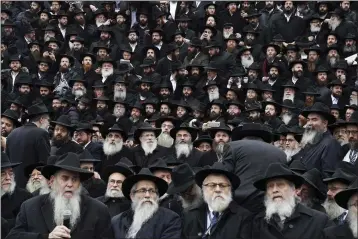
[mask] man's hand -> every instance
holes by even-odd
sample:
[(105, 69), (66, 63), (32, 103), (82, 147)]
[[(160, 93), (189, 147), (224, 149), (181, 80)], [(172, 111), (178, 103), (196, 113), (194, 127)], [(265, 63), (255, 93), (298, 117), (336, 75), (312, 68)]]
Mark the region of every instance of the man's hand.
[(49, 234), (49, 239), (58, 239), (67, 238), (71, 238), (70, 234), (71, 230), (66, 227), (62, 225), (60, 226), (56, 226), (53, 231)]
[(6, 137), (2, 136), (1, 137), (1, 147), (5, 149), (6, 147)]
[(94, 176), (93, 177), (97, 179), (101, 179), (101, 178), (98, 172), (94, 172)]

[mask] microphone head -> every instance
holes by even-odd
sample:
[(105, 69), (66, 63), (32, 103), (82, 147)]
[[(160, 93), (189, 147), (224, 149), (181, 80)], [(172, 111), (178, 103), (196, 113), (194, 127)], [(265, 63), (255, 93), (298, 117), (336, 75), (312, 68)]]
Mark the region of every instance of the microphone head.
[(69, 219), (71, 217), (72, 213), (70, 210), (65, 210), (64, 209), (63, 214), (64, 219)]

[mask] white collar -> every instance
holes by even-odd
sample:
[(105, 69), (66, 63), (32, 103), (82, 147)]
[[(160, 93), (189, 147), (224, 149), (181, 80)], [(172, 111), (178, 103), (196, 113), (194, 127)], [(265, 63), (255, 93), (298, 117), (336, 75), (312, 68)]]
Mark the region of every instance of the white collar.
[(91, 142), (90, 140), (83, 148), (86, 148)]

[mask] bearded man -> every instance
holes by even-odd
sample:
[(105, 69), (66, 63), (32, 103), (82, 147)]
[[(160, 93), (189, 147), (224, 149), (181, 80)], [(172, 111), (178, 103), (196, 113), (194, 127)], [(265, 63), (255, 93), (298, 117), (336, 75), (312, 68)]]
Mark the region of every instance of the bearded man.
[(299, 60), (293, 60), (289, 65), (289, 69), (290, 69), (292, 73), (292, 77), (285, 83), (288, 84), (292, 84), (299, 89), (299, 93), (297, 95), (302, 101), (303, 97), (303, 96), (301, 92), (305, 92), (310, 84), (310, 80), (304, 77), (304, 73), (303, 72), (305, 64), (303, 61)]
[(128, 158), (132, 162), (132, 154), (128, 148), (123, 144), (127, 139), (127, 134), (118, 124), (114, 124), (113, 126), (109, 128), (107, 134), (103, 143), (103, 151), (104, 153), (102, 157), (101, 161), (96, 168), (100, 173), (103, 178), (105, 175), (105, 169), (107, 166), (114, 165), (119, 162), (120, 162), (122, 158)]
[(341, 57), (338, 51), (338, 45), (335, 44), (329, 47), (328, 47), (327, 51), (326, 62), (330, 68), (334, 68), (339, 61)]
[(121, 213), (130, 209), (130, 201), (124, 197), (122, 190), (122, 184), (125, 179), (133, 174), (132, 170), (128, 166), (133, 164), (126, 158), (122, 158), (119, 162), (114, 165), (110, 165), (105, 168), (104, 173), (104, 179), (107, 183), (107, 188), (104, 196), (98, 197), (97, 199), (106, 205), (112, 218), (117, 215)]
[(330, 133), (328, 129), (327, 130), (327, 125), (331, 124), (335, 122), (335, 118), (330, 113), (329, 107), (324, 104), (320, 102), (316, 102), (312, 107), (301, 112), (302, 115), (307, 118), (307, 122), (305, 126), (305, 130), (302, 137), (301, 142), (302, 150), (294, 156), (293, 155), (293, 160), (301, 160), (308, 170), (315, 168), (322, 172), (328, 170), (334, 170), (337, 163), (341, 161), (340, 152), (340, 145)]
[(176, 120), (174, 117), (170, 116), (164, 117), (166, 116), (159, 118), (156, 123), (157, 127), (160, 128), (161, 128), (161, 133), (158, 137), (157, 139), (158, 141), (158, 145), (169, 148), (172, 147), (173, 143), (174, 143), (174, 139), (171, 137), (170, 132), (173, 129), (176, 122)]
[(101, 61), (101, 69), (102, 81), (107, 87), (109, 90), (111, 87), (113, 77), (114, 67), (116, 67), (116, 65), (114, 61), (108, 58)]
[(201, 205), (203, 201), (201, 188), (196, 184), (195, 179), (195, 173), (191, 167), (186, 163), (177, 166), (173, 168), (171, 175), (171, 182), (168, 187), (167, 193), (170, 195), (179, 195), (179, 200), (183, 208), (183, 212), (189, 211), (191, 209), (197, 207)]
[(212, 144), (213, 150), (211, 150), (203, 154), (198, 164), (199, 167), (203, 167), (207, 165), (211, 166), (212, 165), (216, 162), (221, 162), (223, 161), (224, 151), (225, 146), (231, 141), (231, 128), (221, 122), (219, 127), (212, 127), (207, 130), (210, 136), (213, 140)]
[(300, 129), (296, 128), (289, 128), (287, 134), (286, 133), (284, 152), (285, 152), (287, 156), (287, 160), (289, 163), (292, 159), (292, 155), (293, 156), (298, 153), (301, 149), (300, 144), (297, 142), (296, 137), (299, 138)]
[(345, 126), (347, 134), (349, 145), (348, 153), (347, 150), (344, 150), (344, 155), (343, 161), (348, 162), (354, 165), (358, 165), (358, 152), (357, 154), (358, 148), (358, 111), (354, 111), (356, 112), (353, 112), (350, 118), (347, 122), (344, 123), (340, 123), (341, 126)]
[(142, 167), (147, 167), (155, 163), (158, 159), (170, 155), (170, 149), (158, 145), (157, 138), (162, 130), (158, 128), (153, 128), (149, 123), (145, 122), (138, 127), (134, 133), (134, 143), (138, 145), (132, 149), (133, 157), (132, 164)]
[(295, 189), (299, 187), (302, 183), (302, 178), (290, 170), (286, 164), (278, 163), (271, 163), (267, 169), (265, 175), (254, 183), (254, 186), (258, 189), (265, 192), (265, 210), (256, 215), (253, 221), (252, 233), (253, 232), (252, 238), (276, 238), (276, 234), (282, 234), (282, 237), (294, 239), (303, 238), (320, 238), (323, 229), (330, 225), (330, 222), (327, 215), (312, 209), (306, 207), (299, 203), (295, 195)]
[(66, 94), (69, 90), (70, 92), (70, 87), (68, 82), (73, 79), (75, 79), (77, 73), (73, 70), (70, 68), (74, 65), (74, 60), (72, 56), (64, 55), (60, 55), (59, 60), (59, 70), (56, 74), (54, 78), (55, 87), (54, 92), (54, 94), (57, 94), (62, 96)]
[(324, 239), (334, 239), (339, 238), (339, 235), (344, 235), (344, 239), (351, 239), (358, 238), (358, 227), (357, 223), (358, 219), (358, 192), (357, 194), (358, 188), (358, 177), (347, 189), (346, 189), (336, 194), (334, 198), (337, 204), (344, 209), (348, 210), (348, 214), (345, 223), (332, 227), (328, 228), (323, 231)]
[(199, 66), (207, 65), (209, 61), (207, 54), (205, 54), (202, 50), (202, 42), (199, 38), (195, 37), (191, 39), (191, 40), (188, 44), (188, 54), (185, 58), (183, 62), (184, 65), (201, 65)]
[(1, 206), (2, 210), (1, 213), (1, 217), (7, 220), (9, 228), (10, 230), (15, 224), (15, 220), (17, 215), (20, 210), (20, 207), (23, 202), (32, 197), (31, 193), (17, 186), (16, 187), (15, 175), (13, 169), (14, 168), (21, 164), (19, 163), (11, 163), (7, 155), (3, 152), (1, 152)]
[(175, 139), (175, 143), (173, 147), (173, 154), (177, 161), (185, 163), (184, 162), (188, 163), (191, 167), (196, 167), (198, 164), (203, 154), (200, 151), (193, 147), (193, 141), (197, 138), (198, 130), (195, 128), (189, 127), (189, 125), (185, 123), (184, 123), (179, 126), (175, 128), (170, 131), (170, 134), (173, 139)]
[(252, 55), (252, 48), (244, 48), (243, 50), (238, 53), (238, 54), (240, 57), (242, 66), (246, 69), (247, 69), (254, 63), (254, 59)]
[(349, 185), (354, 182), (357, 177), (354, 166), (352, 164), (343, 161), (338, 164), (336, 169), (332, 176), (323, 180), (328, 186), (327, 197), (324, 203), (322, 204), (325, 209), (328, 216), (336, 225), (341, 225), (345, 223), (346, 218), (347, 214), (347, 210), (341, 207), (336, 203), (334, 199), (337, 194), (342, 191), (348, 188)]
[(132, 201), (132, 208), (116, 216), (112, 220), (112, 226), (115, 239), (128, 238), (166, 238), (181, 239), (181, 219), (177, 214), (166, 208), (159, 207), (159, 197), (163, 196), (167, 190), (168, 186), (166, 181), (153, 175), (148, 168), (143, 168), (138, 174), (129, 177), (125, 179), (122, 185), (122, 189), (124, 196)]
[[(80, 169), (80, 161), (77, 155), (73, 153), (68, 153), (63, 155), (52, 165), (47, 165), (43, 168), (42, 173), (50, 182), (52, 190), (50, 194), (41, 195), (23, 203), (17, 219), (15, 228), (9, 232), (8, 238), (24, 238), (30, 234), (36, 237), (51, 238), (113, 238), (113, 233), (110, 224), (110, 216), (107, 207), (98, 201), (82, 194), (82, 189), (81, 182), (92, 177), (93, 173)], [(89, 225), (97, 225), (94, 227), (89, 227)]]
[(41, 195), (46, 194), (50, 192), (50, 187), (49, 187), (47, 179), (41, 174), (41, 170), (45, 164), (41, 163), (36, 163), (30, 165), (25, 168), (25, 176), (29, 178), (29, 179), (26, 186), (26, 190), (34, 195)]
[(321, 26), (325, 28), (328, 24), (328, 27), (331, 31), (335, 31), (340, 39), (344, 39), (345, 37), (349, 32), (354, 34), (357, 35), (357, 33), (355, 23), (351, 22), (352, 21), (345, 20), (345, 15), (344, 11), (340, 8), (336, 8), (332, 13), (331, 11), (331, 17), (328, 19), (324, 20), (324, 23), (327, 24), (326, 26)]
[(357, 53), (357, 43), (356, 36), (350, 33), (349, 32), (345, 38), (345, 42), (343, 47), (343, 51), (344, 57), (347, 57), (352, 55), (356, 53)]
[(251, 233), (251, 213), (236, 203), (233, 199), (233, 191), (240, 185), (240, 181), (239, 177), (232, 173), (228, 172), (224, 165), (217, 161), (213, 166), (208, 169), (204, 169), (198, 172), (195, 176), (196, 183), (202, 188), (204, 200), (204, 203), (186, 212), (185, 213), (183, 219), (183, 231), (182, 238), (191, 238), (201, 234), (203, 237), (218, 238), (230, 238), (234, 235), (239, 238), (249, 238)]

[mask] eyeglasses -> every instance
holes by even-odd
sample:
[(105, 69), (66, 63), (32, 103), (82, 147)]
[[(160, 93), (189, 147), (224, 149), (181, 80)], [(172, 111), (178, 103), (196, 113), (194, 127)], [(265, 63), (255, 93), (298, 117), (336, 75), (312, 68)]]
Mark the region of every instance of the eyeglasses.
[(338, 190), (344, 190), (347, 188), (337, 187), (328, 187), (328, 191), (335, 192)]
[(135, 189), (134, 193), (141, 194), (143, 195), (147, 193), (147, 192), (151, 195), (155, 194), (158, 192), (154, 189), (147, 189), (144, 188), (136, 190)]
[(218, 185), (220, 189), (224, 189), (232, 186), (230, 184), (218, 183), (209, 183), (207, 184), (202, 185), (206, 187), (207, 187), (212, 190), (216, 189), (217, 187)]
[(348, 135), (353, 134), (351, 135), (358, 134), (358, 130), (348, 130), (346, 131)]

